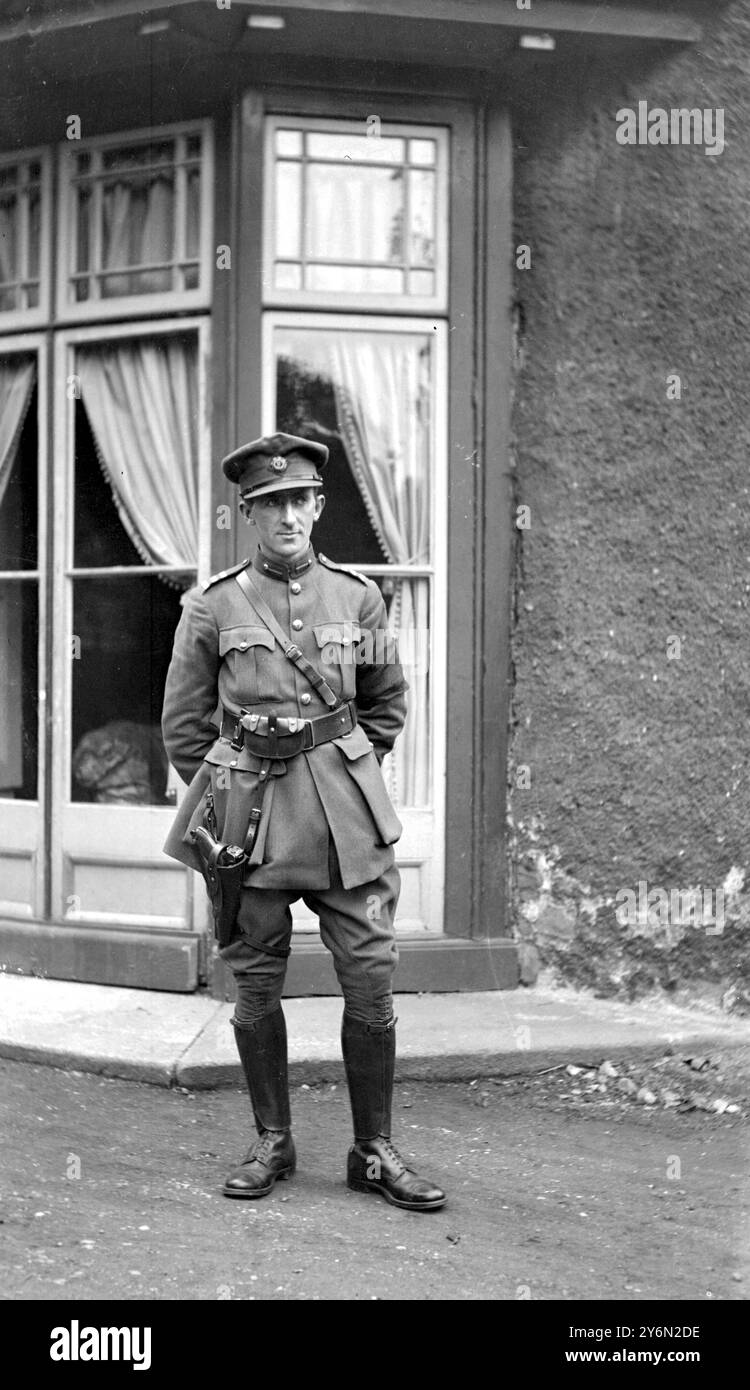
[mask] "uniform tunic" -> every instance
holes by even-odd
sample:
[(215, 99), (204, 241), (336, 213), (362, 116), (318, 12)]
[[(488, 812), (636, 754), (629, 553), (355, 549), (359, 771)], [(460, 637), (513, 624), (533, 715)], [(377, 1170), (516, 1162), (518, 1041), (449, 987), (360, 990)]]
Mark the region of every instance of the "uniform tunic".
[(329, 839), (335, 844), (343, 886), (349, 888), (373, 881), (393, 863), (393, 849), (403, 829), (388, 796), (379, 765), (402, 729), (406, 714), (405, 681), (380, 590), (373, 581), (310, 551), (292, 566), (267, 559), (260, 550), (244, 564), (222, 574), (188, 597), (177, 630), (165, 691), (162, 732), (169, 759), (189, 786), (164, 849), (167, 854), (194, 868), (202, 868), (189, 834), (201, 821), (208, 791), (213, 792), (220, 840), (243, 845), (262, 760), (244, 748), (240, 753), (218, 734), (222, 706), (232, 713), (273, 714), (280, 717), (315, 718), (329, 711), (321, 696), (288, 658), (250, 605), (234, 576), (250, 566), (253, 582), (282, 628), (327, 681), (341, 703), (355, 699), (359, 723), (351, 733), (290, 758), (273, 761), (247, 880), (255, 888), (328, 888)]

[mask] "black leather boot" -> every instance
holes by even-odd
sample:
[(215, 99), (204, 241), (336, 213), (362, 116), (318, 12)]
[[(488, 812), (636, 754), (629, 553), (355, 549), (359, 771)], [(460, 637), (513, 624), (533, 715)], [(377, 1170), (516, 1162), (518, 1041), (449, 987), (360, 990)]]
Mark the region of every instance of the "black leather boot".
[(223, 1187), (224, 1195), (235, 1198), (257, 1199), (270, 1193), (277, 1180), (285, 1180), (293, 1175), (296, 1165), (296, 1155), (292, 1138), (288, 1086), (287, 1043), (286, 1027), (283, 1011), (280, 1007), (260, 1019), (253, 1029), (235, 1027), (235, 1037), (251, 1100), (258, 1136), (242, 1164), (230, 1172)]
[(355, 1141), (347, 1156), (347, 1184), (352, 1190), (380, 1194), (394, 1206), (415, 1211), (435, 1210), (445, 1204), (446, 1194), (433, 1183), (420, 1177), (404, 1162), (391, 1140), (391, 1111), (395, 1064), (395, 1021), (385, 1028), (370, 1027), (344, 1013), (342, 1023), (342, 1049), (352, 1108)]

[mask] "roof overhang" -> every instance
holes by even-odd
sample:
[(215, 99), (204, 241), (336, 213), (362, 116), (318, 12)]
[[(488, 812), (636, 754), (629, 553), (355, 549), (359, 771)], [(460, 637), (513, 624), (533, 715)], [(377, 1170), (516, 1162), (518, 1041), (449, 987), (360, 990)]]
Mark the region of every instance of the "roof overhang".
[(91, 28), (129, 17), (149, 25), (173, 18), (178, 24), (181, 11), (190, 19), (212, 24), (218, 37), (220, 25), (245, 25), (247, 17), (277, 15), (291, 28), (295, 18), (312, 12), (320, 18), (338, 17), (350, 24), (359, 18), (377, 22), (412, 21), (451, 26), (472, 26), (477, 32), (571, 34), (680, 43), (692, 43), (701, 38), (700, 0), (663, 0), (659, 3), (614, 3), (610, 0), (590, 0), (581, 4), (566, 0), (532, 0), (528, 8), (519, 8), (515, 0), (273, 0), (262, 5), (253, 0), (232, 0), (229, 9), (190, 0), (162, 0), (146, 5), (143, 0), (78, 0), (62, 5), (59, 0), (7, 0), (0, 8), (0, 42), (58, 36), (72, 29)]
[(715, 16), (726, 0), (575, 0), (532, 0), (528, 9), (519, 9), (516, 0), (266, 0), (231, 0), (231, 8), (220, 8), (213, 0), (37, 0), (0, 0), (0, 149), (57, 139), (66, 112), (80, 111), (88, 129), (105, 130), (141, 125), (146, 101), (154, 124), (211, 114), (248, 86), (306, 85), (326, 90), (334, 84), (356, 91), (415, 89), (445, 96), (482, 97), (502, 91), (507, 102), (523, 104), (530, 93), (566, 89), (585, 71), (588, 84), (597, 69), (605, 78), (634, 63), (638, 72), (664, 52), (701, 39), (701, 19)]

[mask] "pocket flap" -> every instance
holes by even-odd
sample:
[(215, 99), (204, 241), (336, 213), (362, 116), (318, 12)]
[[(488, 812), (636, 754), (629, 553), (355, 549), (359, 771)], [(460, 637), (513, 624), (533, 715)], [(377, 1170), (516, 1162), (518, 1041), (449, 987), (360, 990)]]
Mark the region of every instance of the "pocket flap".
[(360, 641), (362, 633), (360, 624), (353, 620), (329, 620), (328, 622), (312, 625), (318, 645), (321, 649), (331, 643), (346, 647), (351, 646)]
[(361, 726), (357, 725), (350, 734), (331, 740), (344, 753), (348, 760), (355, 760), (374, 750), (373, 745)]
[(265, 627), (251, 626), (238, 626), (221, 629), (219, 635), (219, 653), (222, 657), (230, 650), (244, 651), (255, 646), (261, 646), (273, 651), (275, 644), (275, 640), (272, 635)]

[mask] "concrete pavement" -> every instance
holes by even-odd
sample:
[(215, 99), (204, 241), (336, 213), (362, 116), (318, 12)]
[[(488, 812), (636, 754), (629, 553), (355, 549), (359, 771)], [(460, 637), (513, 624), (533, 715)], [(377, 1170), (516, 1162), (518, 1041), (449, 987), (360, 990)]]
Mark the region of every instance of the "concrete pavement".
[[(750, 1045), (750, 1022), (706, 1009), (678, 1007), (659, 997), (633, 1004), (597, 999), (578, 991), (538, 987), (515, 991), (397, 996), (399, 1080), (449, 1080), (520, 1074), (565, 1062), (594, 1062), (659, 1055), (666, 1047), (704, 1051)], [(204, 996), (153, 992), (0, 974), (0, 1057), (161, 1085), (201, 1089), (242, 1083), (230, 1021), (233, 1006)], [(290, 1082), (296, 1084), (343, 1080), (339, 1040), (342, 1000), (338, 996), (288, 999), (284, 1004), (290, 1040)]]

